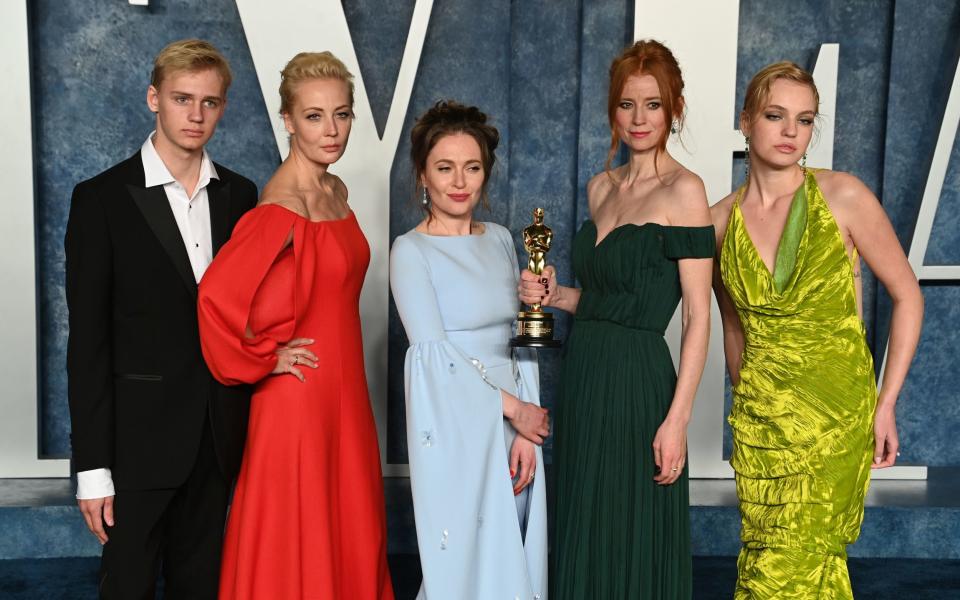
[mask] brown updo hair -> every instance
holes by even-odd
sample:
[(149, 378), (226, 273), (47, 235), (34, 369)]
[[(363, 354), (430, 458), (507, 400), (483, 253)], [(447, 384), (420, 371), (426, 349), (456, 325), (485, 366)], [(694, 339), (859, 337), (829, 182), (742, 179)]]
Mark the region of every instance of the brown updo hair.
[(322, 52), (301, 52), (294, 56), (286, 65), (282, 71), (279, 93), (281, 99), (280, 114), (287, 114), (291, 112), (297, 85), (305, 81), (315, 79), (334, 79), (342, 81), (348, 85), (351, 109), (354, 103), (354, 91), (353, 76), (344, 63), (329, 51)]
[[(634, 75), (652, 75), (658, 83), (662, 107), (671, 122), (678, 122), (677, 133), (682, 129), (684, 117), (684, 103), (682, 95), (684, 84), (680, 67), (672, 52), (659, 41), (647, 39), (638, 41), (626, 49), (612, 63), (610, 69), (610, 83), (608, 93), (608, 119), (611, 132), (611, 142), (605, 168), (609, 172), (621, 141), (616, 130), (616, 114), (627, 79)], [(654, 165), (660, 152), (665, 151), (671, 128), (667, 128), (657, 144)]]
[[(420, 175), (426, 170), (428, 155), (440, 139), (449, 135), (461, 133), (469, 135), (477, 142), (481, 152), (481, 160), (484, 171), (484, 179), (481, 190), (482, 205), (489, 209), (487, 189), (496, 158), (495, 153), (500, 138), (498, 130), (487, 122), (488, 116), (475, 106), (467, 106), (453, 100), (441, 100), (419, 117), (411, 130), (411, 160), (415, 182), (415, 193), (422, 193), (423, 186)], [(424, 207), (427, 211), (429, 216), (429, 207)]]
[(766, 66), (756, 73), (750, 82), (746, 90), (741, 116), (748, 122), (763, 109), (769, 97), (771, 88), (774, 82), (779, 79), (783, 79), (808, 86), (812, 91), (814, 98), (814, 113), (819, 118), (819, 93), (812, 74), (795, 63), (790, 61), (780, 61)]

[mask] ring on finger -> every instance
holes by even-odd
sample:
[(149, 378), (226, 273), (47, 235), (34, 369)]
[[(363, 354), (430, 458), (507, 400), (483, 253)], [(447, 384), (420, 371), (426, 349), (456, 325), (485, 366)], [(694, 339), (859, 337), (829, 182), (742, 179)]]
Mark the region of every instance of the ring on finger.
[(533, 481), (535, 476), (534, 472), (529, 475), (528, 482), (529, 482)]

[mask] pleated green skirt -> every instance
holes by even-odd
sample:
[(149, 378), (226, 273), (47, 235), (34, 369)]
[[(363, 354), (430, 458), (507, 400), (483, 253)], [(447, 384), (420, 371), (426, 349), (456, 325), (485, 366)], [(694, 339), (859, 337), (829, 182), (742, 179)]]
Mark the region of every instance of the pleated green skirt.
[(606, 321), (578, 320), (567, 343), (555, 422), (556, 534), (553, 555), (553, 598), (560, 600), (667, 600), (691, 598), (691, 567), (688, 481), (686, 468), (677, 482), (669, 486), (656, 485), (652, 443), (671, 403), (677, 379), (667, 345), (659, 332), (636, 329)]

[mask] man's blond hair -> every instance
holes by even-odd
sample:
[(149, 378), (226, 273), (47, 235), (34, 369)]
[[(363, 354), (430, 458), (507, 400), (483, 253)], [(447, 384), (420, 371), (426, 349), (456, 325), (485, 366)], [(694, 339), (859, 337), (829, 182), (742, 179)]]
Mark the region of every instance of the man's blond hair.
[(208, 69), (213, 69), (219, 74), (223, 82), (223, 92), (226, 93), (232, 81), (232, 75), (228, 62), (218, 49), (208, 42), (197, 39), (186, 39), (171, 43), (161, 50), (154, 60), (154, 66), (151, 78), (151, 85), (158, 89), (165, 77), (174, 72), (187, 71), (193, 72)]

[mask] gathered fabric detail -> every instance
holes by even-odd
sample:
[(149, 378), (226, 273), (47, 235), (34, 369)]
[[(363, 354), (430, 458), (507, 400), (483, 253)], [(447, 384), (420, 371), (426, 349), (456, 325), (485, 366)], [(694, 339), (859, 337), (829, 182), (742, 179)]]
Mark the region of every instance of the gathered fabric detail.
[(846, 545), (855, 541), (859, 534), (873, 451), (873, 418), (877, 395), (873, 363), (857, 308), (852, 266), (838, 227), (811, 171), (794, 197), (773, 273), (763, 263), (744, 225), (737, 195), (721, 247), (720, 266), (722, 280), (736, 308), (745, 338), (738, 383), (733, 388), (733, 405), (729, 418), (734, 440), (731, 464), (735, 471), (742, 523), (737, 598), (852, 598), (846, 566)]

